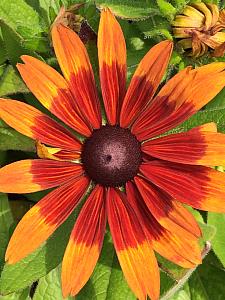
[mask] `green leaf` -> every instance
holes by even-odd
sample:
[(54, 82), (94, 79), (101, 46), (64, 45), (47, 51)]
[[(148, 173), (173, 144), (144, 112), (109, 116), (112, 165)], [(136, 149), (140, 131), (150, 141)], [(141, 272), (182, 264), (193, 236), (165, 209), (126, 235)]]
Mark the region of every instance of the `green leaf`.
[[(34, 52), (37, 52), (41, 54), (44, 53), (50, 54), (51, 49), (50, 48), (50, 42), (49, 38), (45, 37), (37, 37), (34, 39), (30, 39), (28, 38), (24, 39), (22, 43), (24, 48), (30, 50), (33, 57), (34, 56), (38, 56), (39, 55)], [(32, 53), (33, 52), (35, 53)]]
[(213, 252), (211, 252), (206, 258), (202, 265), (199, 266), (197, 270), (198, 278), (198, 283), (196, 288), (196, 282), (195, 278), (191, 278), (190, 285), (189, 284), (192, 297), (192, 299), (198, 299), (197, 296), (200, 295), (204, 295), (199, 299), (203, 300), (207, 299), (214, 300), (224, 299), (225, 291), (225, 284), (224, 286), (225, 278), (225, 271), (219, 264)]
[(216, 234), (215, 237), (212, 242), (213, 249), (215, 253), (220, 260), (223, 264), (225, 267), (225, 250), (224, 252), (225, 246), (225, 237), (224, 233), (225, 225), (225, 214), (213, 213), (209, 212), (208, 215), (208, 224), (215, 226), (216, 230)]
[(34, 152), (36, 151), (35, 146), (35, 142), (31, 139), (21, 134), (15, 130), (9, 127), (4, 123), (1, 120), (0, 125), (0, 151), (15, 150)]
[(79, 15), (80, 15), (85, 18), (88, 24), (93, 30), (97, 35), (99, 22), (100, 18), (100, 14), (99, 11), (96, 10), (96, 5), (91, 3), (87, 3), (79, 9)]
[(1, 240), (0, 247), (0, 267), (3, 265), (4, 261), (4, 257), (6, 248), (10, 237), (9, 230), (13, 222), (13, 219), (11, 211), (9, 205), (7, 196), (4, 194), (0, 193), (0, 242)]
[[(26, 47), (25, 43), (25, 39), (17, 32), (6, 23), (0, 20), (0, 24), (2, 32), (4, 47), (7, 54), (7, 57), (11, 63), (11, 64), (15, 66), (20, 60), (20, 56), (25, 54), (33, 56), (40, 58), (35, 52), (27, 48)], [(36, 38), (35, 43), (37, 43), (38, 39), (37, 40)]]
[(143, 19), (150, 17), (150, 15), (159, 14), (159, 10), (157, 6), (153, 1), (149, 0), (118, 0), (96, 0), (95, 2), (97, 7), (101, 9), (105, 7), (106, 7), (110, 8), (115, 15), (122, 18), (126, 19), (130, 19), (134, 20)]
[(56, 17), (60, 9), (60, 0), (54, 0), (56, 1), (48, 0), (39, 0), (39, 8), (38, 10), (43, 19), (48, 27), (52, 24), (53, 20), (54, 21), (52, 17), (54, 11), (54, 16)]
[[(169, 299), (172, 300), (191, 300), (190, 298), (190, 294), (188, 294), (188, 292), (186, 290), (182, 289), (183, 290), (179, 290), (172, 298)], [(187, 283), (186, 286), (188, 286)], [(166, 299), (167, 298), (163, 299), (166, 300)], [(196, 298), (195, 300), (197, 300)]]
[(8, 65), (4, 71), (4, 72), (0, 79), (0, 97), (18, 93), (26, 93), (29, 91), (28, 90), (18, 73), (11, 65)]
[(191, 299), (203, 300), (207, 299), (214, 300), (222, 299), (225, 292), (224, 284), (222, 283), (225, 279), (225, 271), (219, 266), (213, 253), (211, 252), (207, 257), (201, 266), (199, 266), (197, 270), (190, 279), (189, 283), (189, 287), (191, 296)]
[(172, 4), (165, 0), (157, 0), (157, 3), (162, 14), (166, 17), (167, 17), (168, 20), (172, 21), (176, 13), (176, 9)]
[(184, 7), (191, 1), (189, 0), (173, 0), (171, 1), (173, 6), (175, 7), (177, 11), (182, 12)]
[[(14, 222), (15, 223), (14, 226), (18, 223), (29, 209), (33, 206), (34, 202), (26, 199), (25, 196), (17, 196), (16, 199), (10, 199), (10, 204), (11, 212), (13, 216)], [(11, 228), (14, 229), (14, 228), (15, 227)]]
[(40, 24), (40, 20), (38, 14), (28, 3), (28, 1), (20, 0), (11, 1), (5, 0), (1, 0), (0, 3), (0, 19), (10, 27), (24, 37), (33, 37), (40, 34), (43, 30)]
[(170, 32), (170, 24), (166, 19), (161, 16), (159, 16), (155, 15), (157, 16), (152, 16), (148, 19), (137, 23), (138, 28), (141, 30), (146, 40), (147, 39), (153, 38), (158, 42), (163, 39), (168, 39), (172, 40), (172, 36)]
[(155, 42), (150, 39), (146, 39), (144, 34), (142, 32), (138, 26), (139, 22), (135, 22), (129, 23), (128, 21), (124, 20), (120, 20), (120, 24), (122, 28), (125, 37), (127, 49), (127, 62), (128, 68), (135, 66), (137, 66), (143, 57), (149, 50), (154, 44), (154, 43)]
[(0, 151), (0, 166), (3, 165), (6, 159), (7, 153), (6, 151)]
[(26, 289), (20, 292), (10, 294), (5, 296), (1, 296), (0, 299), (3, 300), (31, 300), (31, 297), (29, 296), (30, 290), (31, 289), (27, 288)]
[(55, 299), (60, 300), (65, 300), (74, 299), (76, 298), (72, 297), (63, 298), (62, 294), (61, 285), (61, 268), (59, 265), (57, 268), (53, 269), (50, 273), (43, 277), (39, 280), (38, 285), (35, 291), (35, 293), (33, 297), (33, 300), (51, 300)]
[[(1, 27), (0, 30), (0, 65), (2, 65), (7, 59), (7, 54), (5, 49), (3, 40), (1, 32)], [(1, 73), (0, 75), (1, 77)]]

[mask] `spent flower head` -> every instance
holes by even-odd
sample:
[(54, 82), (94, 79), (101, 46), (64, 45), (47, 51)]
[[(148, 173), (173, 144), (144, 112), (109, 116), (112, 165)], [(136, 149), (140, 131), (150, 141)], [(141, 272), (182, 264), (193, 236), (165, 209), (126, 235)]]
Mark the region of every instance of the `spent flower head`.
[(218, 6), (214, 4), (206, 4), (201, 2), (190, 5), (187, 5), (183, 10), (182, 14), (177, 15), (172, 23), (173, 27), (173, 33), (175, 38), (180, 39), (177, 44), (179, 46), (184, 50), (187, 51), (190, 56), (197, 57), (201, 56), (205, 54), (210, 51), (213, 56), (223, 56), (225, 53), (225, 9), (219, 10)]

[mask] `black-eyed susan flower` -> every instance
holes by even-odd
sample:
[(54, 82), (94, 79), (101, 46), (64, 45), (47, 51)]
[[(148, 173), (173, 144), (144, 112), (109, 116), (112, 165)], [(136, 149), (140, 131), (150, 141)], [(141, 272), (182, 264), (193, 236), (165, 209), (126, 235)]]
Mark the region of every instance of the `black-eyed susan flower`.
[(180, 39), (178, 43), (184, 50), (188, 50), (190, 55), (196, 57), (202, 56), (210, 50), (213, 51), (213, 56), (223, 56), (225, 53), (225, 9), (219, 10), (218, 6), (214, 4), (206, 4), (202, 2), (198, 3), (195, 3), (191, 5), (187, 5), (182, 13), (182, 14), (177, 15), (172, 23), (173, 27), (173, 33), (176, 38)]
[[(184, 203), (198, 209), (220, 212), (225, 212), (225, 174), (207, 166), (225, 164), (225, 135), (216, 132), (215, 124), (211, 123), (197, 127), (186, 132), (156, 137), (180, 124), (196, 112), (213, 98), (225, 85), (225, 63), (215, 63), (195, 69), (188, 67), (169, 80), (161, 90), (155, 94), (169, 61), (172, 50), (172, 42), (164, 41), (152, 47), (140, 63), (134, 74), (128, 89), (126, 89), (126, 50), (125, 41), (120, 26), (110, 11), (106, 9), (101, 14), (98, 36), (98, 48), (101, 86), (107, 124), (103, 126), (99, 98), (95, 85), (93, 73), (85, 47), (74, 32), (60, 24), (55, 25), (52, 30), (53, 44), (64, 78), (49, 66), (33, 57), (22, 56), (23, 64), (18, 64), (18, 69), (28, 87), (45, 107), (72, 130), (67, 129), (62, 125), (36, 109), (20, 101), (0, 99), (0, 117), (11, 126), (20, 132), (36, 140), (40, 159), (22, 160), (3, 167), (0, 171), (0, 191), (12, 193), (28, 193), (56, 187), (52, 191), (29, 210), (22, 219), (15, 230), (6, 251), (6, 259), (9, 264), (16, 263), (40, 246), (68, 217), (83, 197), (92, 182), (92, 190), (81, 210), (70, 237), (62, 263), (62, 287), (64, 296), (77, 294), (90, 277), (100, 254), (107, 220), (109, 225), (117, 254), (126, 280), (137, 297), (141, 300), (145, 300), (148, 294), (152, 300), (159, 299), (159, 272), (154, 251), (182, 267), (191, 268), (202, 262), (198, 242), (201, 232), (191, 213), (183, 207)], [(83, 144), (75, 135), (74, 130), (85, 137)]]

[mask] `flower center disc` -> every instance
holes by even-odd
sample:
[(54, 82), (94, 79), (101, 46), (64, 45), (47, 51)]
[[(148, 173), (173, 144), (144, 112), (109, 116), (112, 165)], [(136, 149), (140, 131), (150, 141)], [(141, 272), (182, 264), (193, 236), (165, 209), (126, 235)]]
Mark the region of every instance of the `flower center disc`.
[(133, 178), (137, 174), (141, 161), (141, 147), (140, 143), (132, 133), (127, 129), (122, 128), (118, 126), (112, 126), (106, 125), (94, 131), (91, 137), (86, 140), (83, 146), (82, 157), (82, 161), (84, 165), (84, 168), (88, 176), (96, 183), (106, 186), (121, 186)]

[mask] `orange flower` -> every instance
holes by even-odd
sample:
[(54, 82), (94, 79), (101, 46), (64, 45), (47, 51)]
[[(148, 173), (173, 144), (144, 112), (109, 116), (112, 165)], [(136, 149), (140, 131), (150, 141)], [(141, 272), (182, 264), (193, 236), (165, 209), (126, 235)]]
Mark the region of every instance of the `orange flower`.
[[(181, 123), (195, 113), (218, 94), (225, 85), (225, 63), (214, 63), (195, 69), (188, 67), (169, 80), (163, 88), (156, 94), (172, 52), (172, 42), (164, 41), (154, 46), (141, 61), (131, 81), (130, 86), (126, 90), (126, 47), (122, 31), (118, 22), (109, 10), (105, 9), (101, 14), (98, 36), (98, 49), (102, 94), (108, 125), (102, 125), (101, 109), (93, 73), (85, 47), (74, 32), (60, 24), (54, 26), (52, 32), (53, 44), (64, 78), (51, 67), (36, 59), (28, 56), (22, 56), (23, 64), (18, 64), (18, 69), (26, 84), (43, 105), (53, 114), (71, 128), (85, 137), (83, 144), (72, 132), (38, 110), (24, 103), (14, 100), (0, 99), (0, 117), (11, 126), (23, 134), (36, 140), (40, 159), (18, 161), (0, 169), (0, 191), (11, 193), (28, 193), (55, 187), (52, 191), (28, 211), (16, 228), (10, 241), (6, 254), (6, 259), (9, 264), (16, 263), (40, 246), (68, 217), (86, 193), (91, 181), (93, 188), (80, 213), (73, 230), (62, 262), (62, 287), (64, 296), (77, 294), (90, 277), (100, 254), (107, 220), (109, 224), (116, 251), (126, 280), (137, 297), (141, 300), (145, 300), (147, 295), (153, 300), (159, 299), (159, 272), (154, 251), (184, 268), (193, 268), (202, 261), (198, 242), (201, 232), (195, 219), (181, 204), (185, 203), (199, 209), (221, 212), (225, 212), (225, 174), (206, 166), (225, 164), (225, 135), (216, 132), (216, 126), (212, 123), (200, 126), (186, 132), (155, 138)], [(125, 192), (121, 191), (120, 186), (125, 186)]]
[(212, 56), (223, 56), (225, 53), (225, 32), (222, 31), (225, 29), (225, 9), (219, 11), (218, 6), (214, 4), (206, 4), (202, 2), (186, 6), (182, 14), (175, 17), (175, 19), (172, 23), (173, 27), (173, 32), (175, 37), (181, 39), (177, 44), (185, 50), (191, 49), (190, 55), (196, 57), (202, 56), (209, 50), (214, 50)]

